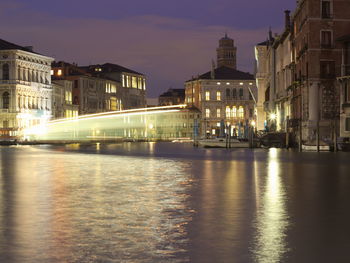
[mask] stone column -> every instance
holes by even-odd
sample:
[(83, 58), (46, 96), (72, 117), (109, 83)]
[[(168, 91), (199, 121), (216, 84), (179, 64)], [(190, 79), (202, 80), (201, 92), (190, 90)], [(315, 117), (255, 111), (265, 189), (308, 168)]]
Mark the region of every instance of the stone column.
[(308, 104), (309, 108), (309, 120), (310, 124), (314, 127), (316, 126), (316, 123), (319, 117), (319, 83), (317, 82), (313, 82), (309, 87), (309, 100)]

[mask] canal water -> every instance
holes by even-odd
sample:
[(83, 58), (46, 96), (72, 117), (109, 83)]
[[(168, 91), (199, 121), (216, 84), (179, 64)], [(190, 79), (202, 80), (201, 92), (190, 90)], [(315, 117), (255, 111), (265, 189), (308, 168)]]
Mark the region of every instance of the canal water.
[(29, 146), (0, 147), (0, 262), (174, 262), (264, 262), (268, 263), (281, 262), (350, 262), (350, 153), (300, 153), (293, 151), (273, 149), (266, 150), (262, 149), (211, 149), (193, 148), (191, 144), (159, 143), (125, 143), (105, 145)]

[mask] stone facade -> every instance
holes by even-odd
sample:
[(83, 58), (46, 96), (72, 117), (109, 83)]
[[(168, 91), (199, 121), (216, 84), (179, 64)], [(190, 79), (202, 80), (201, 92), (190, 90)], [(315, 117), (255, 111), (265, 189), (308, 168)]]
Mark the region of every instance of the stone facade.
[(346, 0), (302, 0), (297, 2), (297, 7), (291, 17), (286, 12), (286, 27), (284, 32), (274, 38), (270, 35), (269, 39), (265, 44), (265, 50), (258, 45), (256, 49), (258, 55), (258, 65), (267, 62), (268, 70), (258, 70), (257, 76), (259, 90), (265, 90), (265, 109), (266, 119), (268, 123), (270, 114), (274, 113), (277, 117), (276, 121), (270, 122), (270, 126), (280, 131), (286, 131), (286, 126), (294, 134), (298, 141), (301, 134), (303, 141), (312, 142), (316, 140), (317, 131), (319, 131), (320, 139), (327, 141), (331, 140), (337, 129), (339, 117), (339, 89), (336, 83), (336, 76), (340, 76), (340, 72), (342, 61), (342, 45), (334, 40), (350, 32), (350, 6)]
[[(350, 142), (350, 34), (337, 39), (343, 45), (341, 75), (338, 79), (340, 94), (340, 133), (340, 137), (346, 138)], [(350, 33), (350, 29), (349, 32)]]
[(196, 79), (190, 80), (185, 83), (186, 95), (186, 103), (201, 110), (202, 115), (200, 128), (202, 136), (218, 136), (222, 135), (220, 131), (222, 125), (231, 125), (231, 134), (234, 136), (245, 137), (249, 126), (254, 125), (256, 120), (255, 105), (255, 100), (257, 93), (254, 77), (248, 73), (244, 73), (227, 67), (221, 67), (214, 70), (215, 78), (210, 78), (211, 72), (201, 75)]
[(313, 141), (316, 137), (317, 123), (319, 123), (320, 137), (325, 140), (330, 139), (337, 124), (334, 120), (339, 119), (339, 91), (336, 84), (336, 76), (340, 76), (341, 63), (342, 59), (342, 45), (334, 40), (344, 35), (349, 32), (350, 24), (350, 6), (348, 1), (342, 0), (318, 1), (320, 0), (305, 0), (299, 2), (293, 17), (294, 30), (293, 31), (293, 44), (295, 59), (295, 64), (293, 94), (293, 102), (292, 106), (295, 112), (299, 112), (302, 120), (302, 135), (304, 140)]
[(0, 111), (0, 140), (15, 139), (22, 137), (22, 131), (35, 125), (44, 124), (51, 116), (51, 110), (52, 90), (50, 74), (52, 58), (35, 53), (28, 47), (22, 47), (0, 39)]
[(73, 118), (79, 117), (78, 116), (78, 105), (73, 104), (73, 94), (72, 96), (73, 88), (73, 82), (68, 80), (57, 80), (52, 82), (53, 91), (52, 102), (52, 119)]

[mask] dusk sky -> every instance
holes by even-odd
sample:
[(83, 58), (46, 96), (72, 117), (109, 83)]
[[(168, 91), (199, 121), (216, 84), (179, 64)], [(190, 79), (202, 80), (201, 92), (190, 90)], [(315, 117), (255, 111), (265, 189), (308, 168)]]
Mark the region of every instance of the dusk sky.
[(62, 0), (58, 1), (38, 0), (0, 0), (0, 38), (23, 46), (34, 46), (34, 50), (42, 54), (53, 57), (58, 61), (76, 62), (80, 65), (103, 63), (107, 62), (119, 64), (145, 74), (147, 78), (148, 97), (156, 97), (170, 87), (177, 88), (183, 88), (184, 81), (211, 69), (211, 60), (216, 58), (216, 49), (219, 39), (227, 32), (230, 37), (234, 39), (238, 50), (238, 69), (253, 72), (254, 54), (253, 48), (256, 43), (266, 40), (268, 30), (270, 25), (275, 33), (280, 33), (284, 25), (284, 9), (294, 10), (296, 0), (185, 0), (170, 1), (162, 0), (130, 0), (126, 1), (110, 0)]

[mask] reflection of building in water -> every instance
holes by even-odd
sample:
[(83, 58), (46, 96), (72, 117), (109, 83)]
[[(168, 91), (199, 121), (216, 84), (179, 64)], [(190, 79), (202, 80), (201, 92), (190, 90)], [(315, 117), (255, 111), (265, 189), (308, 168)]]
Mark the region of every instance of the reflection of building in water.
[(26, 131), (27, 139), (38, 140), (59, 140), (80, 141), (88, 140), (109, 141), (117, 139), (144, 140), (165, 140), (183, 138), (192, 139), (198, 132), (197, 121), (200, 117), (200, 112), (194, 108), (186, 108), (184, 104), (183, 105), (170, 106), (119, 111), (94, 114), (79, 116), (78, 118), (67, 120), (56, 120), (50, 122), (45, 128), (33, 129)]
[(16, 139), (20, 130), (31, 126), (45, 123), (51, 116), (51, 104), (52, 90), (50, 74), (52, 58), (33, 52), (32, 47), (23, 47), (0, 39), (0, 140), (5, 139)]

